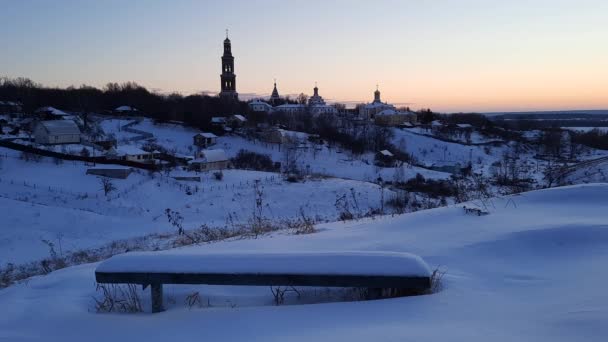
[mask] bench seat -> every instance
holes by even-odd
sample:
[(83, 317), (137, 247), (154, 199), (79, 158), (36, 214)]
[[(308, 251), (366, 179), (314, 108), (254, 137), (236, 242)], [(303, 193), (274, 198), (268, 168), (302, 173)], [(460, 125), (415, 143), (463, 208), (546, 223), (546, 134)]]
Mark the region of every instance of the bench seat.
[(362, 252), (358, 251), (338, 252), (302, 252), (270, 253), (259, 252), (209, 253), (191, 249), (178, 251), (129, 253), (115, 256), (101, 263), (96, 270), (96, 279), (98, 283), (123, 283), (151, 285), (153, 312), (162, 311), (162, 284), (248, 285), (255, 286), (298, 286), (382, 288), (411, 289), (422, 290), (430, 288), (431, 273), (425, 262), (419, 257), (408, 253), (386, 252)]

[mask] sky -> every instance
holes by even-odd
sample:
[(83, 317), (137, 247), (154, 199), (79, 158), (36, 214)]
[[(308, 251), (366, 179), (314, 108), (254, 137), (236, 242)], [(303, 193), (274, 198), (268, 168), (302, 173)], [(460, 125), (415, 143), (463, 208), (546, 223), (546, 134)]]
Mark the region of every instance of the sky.
[(161, 92), (197, 93), (203, 91), (218, 92), (220, 85), (222, 43), (228, 28), (234, 54), (237, 91), (244, 97), (270, 95), (275, 77), (281, 94), (311, 94), (316, 81), (325, 100), (348, 103), (371, 102), (377, 84), (382, 93), (382, 101), (445, 112), (580, 109), (608, 109), (608, 0), (506, 0), (332, 0), (328, 1), (220, 0), (127, 0), (0, 0), (0, 76), (26, 77), (48, 86), (91, 85), (101, 87), (107, 83), (132, 81)]

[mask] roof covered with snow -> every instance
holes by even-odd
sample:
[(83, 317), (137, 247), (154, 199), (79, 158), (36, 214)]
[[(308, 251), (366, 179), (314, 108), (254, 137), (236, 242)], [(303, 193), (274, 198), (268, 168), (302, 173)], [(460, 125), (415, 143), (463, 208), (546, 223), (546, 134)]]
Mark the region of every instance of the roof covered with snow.
[(64, 116), (68, 115), (67, 113), (63, 111), (50, 106), (46, 106), (48, 107), (42, 107), (36, 110), (37, 113), (47, 113), (53, 115), (60, 116)]
[(128, 155), (144, 155), (149, 153), (135, 146), (131, 145), (119, 145), (114, 149), (117, 155), (123, 155), (121, 156)]
[(124, 106), (120, 106), (116, 108), (115, 107), (115, 111), (137, 111), (137, 109), (133, 107), (129, 106), (128, 106), (122, 105)]
[(393, 153), (389, 152), (391, 151), (385, 150), (383, 150), (379, 152), (381, 154), (387, 157), (392, 157), (394, 156)]
[(212, 150), (202, 150), (200, 153), (201, 157), (190, 161), (189, 163), (210, 163), (214, 162), (227, 161), (228, 159), (226, 156), (225, 151), (222, 149), (214, 149)]
[(205, 138), (217, 138), (217, 136), (215, 134), (206, 132), (204, 132), (196, 134), (196, 136), (201, 136)]
[(301, 104), (284, 104), (274, 107), (276, 109), (302, 109), (306, 107), (305, 105)]
[(234, 116), (233, 114), (233, 117), (240, 121), (244, 122), (248, 120), (244, 117), (245, 116), (239, 114), (235, 114)]
[(20, 106), (21, 106), (21, 103), (10, 101), (0, 101), (0, 105), (11, 106), (15, 106), (13, 107)]
[(46, 130), (48, 134), (53, 135), (78, 135), (81, 133), (80, 130), (75, 122), (70, 120), (51, 120), (47, 121), (42, 121), (37, 123)]

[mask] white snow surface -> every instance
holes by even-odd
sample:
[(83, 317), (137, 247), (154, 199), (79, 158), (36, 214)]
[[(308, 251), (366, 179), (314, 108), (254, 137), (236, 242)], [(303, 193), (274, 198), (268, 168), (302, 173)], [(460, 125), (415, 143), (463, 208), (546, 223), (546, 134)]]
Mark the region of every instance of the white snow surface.
[(99, 272), (124, 273), (197, 273), (216, 274), (253, 274), (257, 273), (272, 274), (340, 275), (416, 276), (423, 277), (429, 277), (431, 273), (427, 264), (418, 256), (407, 253), (387, 252), (344, 251), (340, 252), (305, 252), (273, 253), (245, 252), (241, 251), (234, 253), (209, 253), (199, 249), (184, 249), (176, 251), (150, 252), (135, 252), (115, 256), (103, 262), (95, 270)]
[[(490, 212), (487, 216), (466, 215), (459, 205), (397, 216), (320, 225), (318, 233), (306, 235), (273, 234), (269, 236), (214, 243), (183, 249), (216, 252), (337, 252), (348, 250), (410, 252), (420, 256), (433, 268), (440, 266), (447, 272), (443, 278), (443, 291), (430, 295), (359, 302), (334, 302), (310, 305), (303, 299), (290, 298), (290, 305), (274, 306), (268, 287), (165, 285), (166, 311), (159, 314), (99, 314), (94, 311), (91, 297), (95, 295), (94, 272), (98, 264), (88, 264), (61, 270), (0, 290), (0, 339), (8, 341), (136, 341), (190, 341), (203, 339), (211, 341), (441, 341), (605, 341), (608, 335), (608, 297), (606, 293), (608, 254), (608, 184), (592, 184), (537, 191), (485, 202)], [(199, 292), (205, 305), (189, 308), (184, 303), (186, 296)], [(143, 305), (149, 310), (149, 291), (142, 293)], [(310, 295), (316, 298), (322, 291)]]

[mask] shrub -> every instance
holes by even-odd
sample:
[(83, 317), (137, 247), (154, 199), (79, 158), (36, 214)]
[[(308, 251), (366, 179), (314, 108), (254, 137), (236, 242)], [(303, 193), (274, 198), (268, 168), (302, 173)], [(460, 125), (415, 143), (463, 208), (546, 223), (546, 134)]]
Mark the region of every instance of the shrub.
[(260, 171), (277, 171), (276, 165), (268, 155), (261, 154), (241, 149), (237, 154), (232, 160), (232, 164), (233, 164), (235, 168), (244, 169), (250, 169)]
[(224, 176), (222, 171), (220, 170), (213, 173), (213, 174), (216, 180), (221, 181), (223, 179), (223, 175)]

